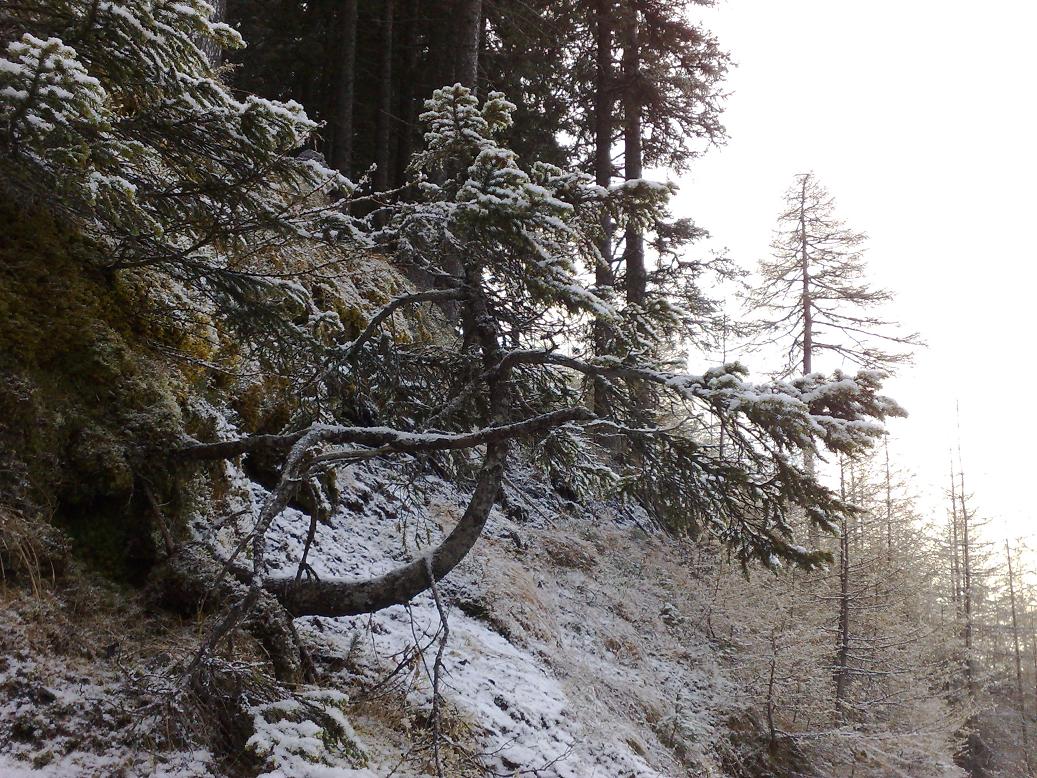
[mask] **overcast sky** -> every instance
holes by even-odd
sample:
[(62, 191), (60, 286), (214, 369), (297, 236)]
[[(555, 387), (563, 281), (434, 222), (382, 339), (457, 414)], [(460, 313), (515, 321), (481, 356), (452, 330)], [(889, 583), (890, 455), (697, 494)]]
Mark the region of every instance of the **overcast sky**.
[(927, 340), (930, 346), (888, 387), (912, 417), (891, 424), (900, 458), (918, 473), (917, 482), (928, 506), (939, 506), (947, 479), (948, 451), (954, 443), (955, 401), (960, 403), (965, 471), (980, 510), (994, 519), (990, 535), (1022, 536), (1037, 533), (1037, 510), (1030, 490), (1037, 477), (1032, 448), (1037, 430), (1037, 368), (1032, 340), (1037, 313), (1033, 220), (1037, 203), (1037, 67), (1034, 41), (1037, 5), (1016, 0), (969, 3), (952, 0), (872, 0), (868, 3), (815, 0), (724, 0), (703, 17), (738, 64), (730, 75), (726, 122), (731, 137), (725, 148), (709, 152), (682, 181), (675, 210), (705, 226), (739, 263), (751, 268), (767, 249), (783, 195), (797, 173), (812, 170), (835, 197), (840, 215), (854, 228), (869, 233), (868, 258), (874, 280), (898, 294), (893, 314)]

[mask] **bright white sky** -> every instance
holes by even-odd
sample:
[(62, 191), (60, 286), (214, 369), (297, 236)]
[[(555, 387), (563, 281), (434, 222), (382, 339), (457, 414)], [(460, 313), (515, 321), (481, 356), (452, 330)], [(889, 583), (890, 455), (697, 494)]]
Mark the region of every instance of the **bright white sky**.
[(966, 478), (980, 510), (992, 519), (988, 538), (1037, 534), (1037, 511), (1031, 490), (1037, 477), (1031, 452), (1037, 433), (1037, 368), (1032, 341), (1037, 315), (1037, 280), (1033, 226), (1037, 200), (1036, 5), (1020, 0), (872, 0), (868, 4), (828, 0), (725, 0), (703, 17), (738, 64), (730, 75), (726, 122), (731, 137), (725, 149), (709, 152), (683, 181), (675, 212), (691, 216), (747, 268), (766, 253), (783, 195), (797, 173), (813, 170), (836, 199), (839, 212), (851, 227), (868, 232), (871, 278), (898, 294), (893, 315), (930, 344), (888, 387), (912, 417), (891, 424), (898, 458), (916, 472), (925, 506), (942, 510), (950, 448), (955, 442), (955, 401), (959, 401)]

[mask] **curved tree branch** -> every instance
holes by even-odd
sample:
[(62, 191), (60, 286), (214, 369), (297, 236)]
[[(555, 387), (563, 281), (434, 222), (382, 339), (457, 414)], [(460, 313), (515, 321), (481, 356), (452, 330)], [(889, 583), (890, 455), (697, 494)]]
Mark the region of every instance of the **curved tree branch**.
[(396, 298), (384, 307), (371, 319), (362, 333), (353, 341), (342, 349), (346, 360), (350, 360), (358, 353), (365, 343), (371, 339), (381, 324), (397, 310), (406, 305), (423, 302), (438, 302), (451, 301), (463, 299), (465, 293), (463, 289), (457, 288), (449, 289), (434, 289), (406, 295)]
[(435, 549), (380, 577), (364, 580), (296, 580), (292, 577), (267, 578), (263, 587), (276, 597), (291, 615), (346, 616), (373, 612), (392, 605), (406, 603), (417, 594), (429, 588), (429, 564), (436, 580), (443, 578), (468, 554), (483, 530), (503, 478), (508, 443), (503, 439), (488, 444), (487, 453), (473, 494), (463, 515), (449, 535)]

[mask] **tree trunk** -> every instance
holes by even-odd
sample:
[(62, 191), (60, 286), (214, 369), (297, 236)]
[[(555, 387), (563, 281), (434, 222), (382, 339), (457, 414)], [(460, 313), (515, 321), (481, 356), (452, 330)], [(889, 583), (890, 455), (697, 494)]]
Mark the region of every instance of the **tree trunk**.
[[(200, 47), (207, 58), (211, 67), (215, 69), (221, 66), (223, 59), (223, 51), (222, 47), (209, 40), (203, 40)], [(211, 21), (216, 22), (225, 22), (227, 14), (227, 0), (209, 0), (214, 10)]]
[[(836, 691), (836, 709), (842, 720), (847, 719), (846, 704), (849, 676), (849, 650), (850, 638), (849, 633), (850, 603), (849, 535), (846, 517), (842, 516), (839, 558), (839, 595), (838, 642), (835, 677)], [(841, 496), (846, 499), (843, 464), (840, 460), (840, 486)]]
[[(372, 612), (396, 604), (403, 604), (430, 587), (429, 572), (437, 580), (449, 573), (468, 553), (481, 534), (499, 492), (509, 447), (508, 439), (488, 441), (485, 457), (475, 490), (463, 515), (450, 534), (435, 550), (378, 578), (361, 581), (326, 580), (322, 581), (297, 581), (293, 578), (268, 579), (264, 585), (292, 615), (346, 616)], [(511, 399), (510, 368), (502, 366), (499, 336), (486, 299), (481, 268), (467, 263), (464, 269), (467, 292), (465, 317), (475, 323), (470, 335), (479, 348), (485, 372), (489, 377), (489, 421), (492, 427), (506, 426), (509, 420)]]
[(952, 590), (955, 621), (960, 621), (962, 616), (962, 593), (959, 533), (959, 526), (957, 504), (957, 494), (952, 456), (950, 476), (951, 488), (950, 494), (952, 507), (951, 522), (951, 541)]
[[(198, 614), (217, 610), (223, 603), (243, 599), (247, 588), (240, 579), (248, 574), (232, 568), (228, 571), (224, 565), (199, 544), (185, 543), (159, 565), (152, 575), (151, 587), (160, 605), (188, 617), (196, 618)], [(289, 617), (270, 594), (260, 593), (252, 612), (241, 625), (262, 644), (273, 666), (275, 676), (285, 683), (298, 683), (307, 679), (312, 669), (299, 641)]]
[[(628, 17), (625, 21), (623, 64), (624, 87), (623, 94), (624, 122), (624, 176), (627, 181), (643, 178), (642, 134), (642, 122), (641, 65), (639, 31), (639, 21), (636, 8), (628, 6)], [(629, 304), (644, 305), (646, 293), (646, 275), (643, 236), (639, 227), (633, 225), (626, 228), (624, 258), (626, 269), (626, 299)]]
[(1034, 672), (1034, 709), (1037, 713), (1037, 628), (1035, 628), (1035, 620), (1033, 611), (1029, 613), (1030, 619), (1030, 627), (1031, 649)]
[[(812, 360), (813, 342), (811, 296), (811, 280), (809, 262), (806, 221), (806, 188), (810, 176), (804, 175), (801, 182), (800, 211), (800, 241), (802, 284), (803, 348), (803, 375), (812, 373)], [(818, 527), (812, 522), (808, 522), (808, 541), (811, 548), (818, 548), (820, 540)], [(804, 468), (808, 476), (814, 478), (817, 470), (813, 454), (807, 451), (804, 455)]]
[[(425, 554), (379, 578), (356, 581), (332, 580), (295, 580), (294, 576), (267, 580), (264, 585), (294, 617), (309, 615), (337, 617), (370, 613), (393, 605), (404, 604), (430, 587)], [(507, 440), (489, 444), (476, 488), (462, 517), (449, 535), (431, 554), (433, 576), (438, 580), (448, 574), (468, 553), (481, 534), (497, 496), (502, 479), (508, 447)]]
[(893, 521), (891, 477), (888, 446), (888, 435), (883, 437), (884, 443), (885, 467), (885, 502), (886, 536), (886, 556), (888, 565), (892, 567), (893, 557)]
[[(639, 18), (636, 6), (632, 3), (627, 3), (627, 17), (624, 21), (624, 47), (622, 65), (624, 82), (623, 95), (624, 129), (624, 177), (627, 182), (643, 178), (642, 117), (643, 112)], [(626, 276), (625, 296), (627, 304), (633, 306), (644, 306), (646, 297), (647, 281), (643, 235), (639, 226), (631, 224), (625, 230), (625, 244), (623, 256)], [(628, 383), (635, 417), (641, 417), (641, 423), (645, 422), (650, 403), (644, 382), (636, 380)]]
[(381, 49), (379, 101), (376, 130), (376, 168), (374, 181), (375, 191), (383, 191), (389, 188), (390, 179), (391, 147), (393, 80), (393, 34), (394, 0), (383, 0), (383, 12), (381, 21), (380, 40)]
[(803, 371), (804, 375), (812, 373), (812, 354), (813, 348), (811, 282), (808, 249), (808, 240), (806, 222), (806, 190), (810, 175), (803, 175), (801, 183), (800, 214), (800, 239), (802, 286), (803, 348)]
[(1020, 647), (1017, 613), (1015, 595), (1011, 548), (1006, 539), (1005, 544), (1009, 584), (1011, 616), (1017, 691), (1019, 711), (1021, 722), (1023, 750), (1025, 760), (1029, 766), (1028, 737), (1026, 722)]
[(970, 697), (975, 698), (975, 674), (974, 669), (973, 646), (972, 602), (973, 596), (971, 576), (971, 555), (969, 531), (969, 517), (965, 500), (965, 490), (963, 474), (959, 466), (959, 498), (961, 510), (962, 545), (962, 562), (964, 623), (965, 665), (966, 679)]
[[(595, 119), (595, 180), (600, 187), (608, 188), (611, 184), (613, 171), (612, 156), (612, 146), (614, 123), (612, 25), (611, 0), (598, 0), (595, 17), (596, 31), (596, 77), (594, 103)], [(595, 284), (600, 288), (615, 287), (615, 279), (612, 267), (612, 239), (613, 225), (610, 217), (606, 213), (600, 223), (601, 235), (598, 243), (599, 263), (595, 269)], [(594, 411), (600, 415), (607, 415), (610, 409), (607, 397), (607, 380), (597, 376), (594, 380)], [(595, 354), (602, 355), (610, 353), (610, 338), (608, 325), (598, 320), (594, 327)]]
[(417, 104), (419, 84), (418, 77), (418, 17), (420, 9), (420, 0), (409, 0), (407, 4), (406, 17), (404, 21), (402, 40), (398, 48), (401, 58), (401, 66), (398, 81), (398, 114), (400, 121), (396, 155), (397, 159), (395, 185), (402, 186), (405, 180), (406, 169), (413, 153), (417, 119)]
[(340, 57), (338, 73), (337, 96), (335, 118), (335, 141), (333, 149), (333, 164), (343, 175), (352, 176), (354, 95), (357, 19), (357, 0), (345, 0), (341, 11), (340, 28)]
[(482, 22), (482, 0), (459, 0), (457, 11), (458, 43), (457, 78), (460, 83), (472, 90), (473, 94), (477, 94), (479, 58), (481, 44)]

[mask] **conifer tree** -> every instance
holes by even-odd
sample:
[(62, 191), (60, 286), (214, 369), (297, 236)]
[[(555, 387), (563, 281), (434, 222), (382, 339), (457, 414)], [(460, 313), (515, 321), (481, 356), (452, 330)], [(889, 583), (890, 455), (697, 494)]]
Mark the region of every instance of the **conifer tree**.
[(351, 232), (351, 223), (325, 196), (329, 191), (350, 192), (353, 184), (317, 161), (293, 156), (317, 128), (299, 104), (248, 96), (239, 100), (226, 89), (200, 46), (241, 47), (241, 38), (229, 25), (211, 20), (212, 7), (200, 0), (161, 4), (136, 0), (116, 5), (33, 0), (0, 10), (0, 27), (17, 32), (0, 59), (0, 162), (6, 187), (21, 197), (47, 204), (108, 249), (104, 267), (109, 272), (150, 270), (176, 282), (185, 299), (172, 302), (171, 317), (184, 305), (197, 307), (256, 336), (264, 322), (287, 338), (301, 333), (288, 312), (301, 303), (298, 289), (274, 269), (257, 267), (256, 257), (269, 247), (323, 239), (327, 234)]
[[(785, 196), (785, 209), (780, 216), (770, 258), (759, 262), (759, 283), (746, 298), (747, 309), (757, 318), (757, 345), (779, 345), (783, 355), (777, 374), (786, 377), (798, 372), (808, 376), (815, 368), (815, 359), (824, 352), (862, 368), (887, 370), (909, 359), (911, 351), (886, 351), (886, 344), (894, 344), (904, 349), (921, 343), (916, 335), (899, 335), (892, 324), (874, 313), (874, 309), (892, 300), (892, 292), (871, 287), (866, 281), (863, 248), (867, 235), (851, 230), (836, 216), (834, 200), (811, 173), (801, 174)], [(810, 541), (815, 547), (819, 540), (814, 526), (810, 526)], [(809, 455), (804, 462), (807, 471), (814, 472), (815, 462)]]
[[(587, 175), (536, 162), (527, 171), (497, 139), (515, 108), (499, 94), (490, 94), (481, 108), (469, 90), (457, 85), (436, 91), (423, 118), (427, 124), (426, 145), (412, 166), (422, 197), (390, 208), (386, 226), (370, 234), (373, 244), (394, 252), (401, 262), (437, 270), (451, 285), (394, 299), (356, 341), (345, 345), (333, 369), (345, 378), (361, 370), (383, 370), (370, 344), (381, 323), (402, 305), (456, 298), (464, 308), (471, 334), (459, 346), (439, 345), (440, 357), (430, 360), (430, 346), (398, 351), (392, 368), (421, 374), (429, 392), (384, 405), (382, 419), (399, 428), (319, 424), (278, 435), (188, 447), (183, 456), (189, 459), (220, 459), (259, 449), (278, 452), (286, 458), (280, 482), (259, 519), (251, 591), (271, 590), (293, 614), (354, 614), (405, 601), (454, 568), (478, 539), (501, 482), (510, 438), (559, 430), (576, 453), (570, 468), (588, 473), (602, 470), (585, 436), (599, 427), (640, 441), (649, 472), (642, 481), (671, 488), (659, 497), (660, 516), (676, 532), (693, 526), (724, 538), (739, 559), (773, 565), (782, 559), (811, 568), (820, 558), (790, 543), (787, 516), (791, 500), (808, 506), (818, 522), (832, 523), (846, 505), (793, 467), (790, 456), (820, 443), (813, 437), (823, 431), (824, 445), (849, 454), (879, 438), (882, 428), (867, 421), (901, 413), (868, 374), (859, 380), (840, 375), (755, 388), (744, 382), (744, 368), (730, 364), (696, 377), (677, 372), (652, 348), (636, 350), (641, 360), (622, 363), (585, 354), (559, 354), (550, 344), (581, 317), (596, 314), (617, 320), (623, 315), (578, 280), (577, 268), (589, 268), (594, 260), (593, 242), (583, 230), (593, 230), (604, 207), (623, 219), (660, 211), (669, 190), (656, 186), (600, 188)], [(485, 448), (476, 487), (464, 516), (437, 550), (376, 580), (352, 582), (266, 580), (263, 564), (263, 534), (316, 449), (323, 467), (357, 456), (356, 446), (376, 447), (380, 456)], [(658, 387), (684, 409), (693, 432), (697, 415), (721, 417), (728, 426), (728, 443), (723, 458), (688, 431), (630, 427), (635, 411), (629, 406), (612, 408), (609, 417), (598, 418), (572, 394), (573, 376), (599, 377), (614, 382), (638, 381)], [(656, 332), (682, 329), (679, 312), (662, 306), (654, 312)], [(457, 242), (462, 276), (444, 266), (444, 242)]]
[(921, 343), (917, 335), (898, 333), (897, 326), (874, 311), (894, 298), (890, 291), (873, 287), (867, 283), (863, 249), (867, 236), (850, 228), (835, 214), (835, 201), (812, 173), (801, 174), (785, 196), (785, 209), (779, 217), (771, 257), (759, 263), (760, 283), (747, 298), (747, 306), (760, 317), (760, 342), (782, 345), (784, 358), (779, 374), (812, 373), (817, 357), (827, 352), (844, 362), (871, 369), (889, 369), (908, 361), (911, 349)]

